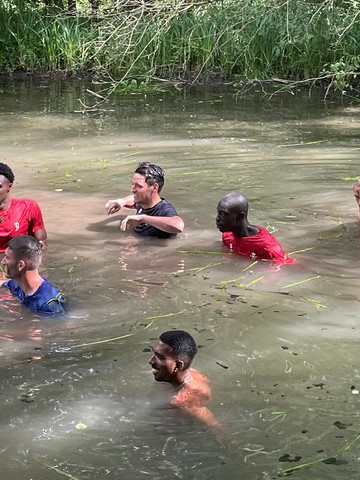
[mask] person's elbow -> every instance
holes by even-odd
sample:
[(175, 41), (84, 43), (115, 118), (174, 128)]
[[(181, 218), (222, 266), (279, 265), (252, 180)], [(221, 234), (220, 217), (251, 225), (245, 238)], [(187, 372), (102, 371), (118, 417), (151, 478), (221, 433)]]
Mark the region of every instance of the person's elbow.
[(173, 218), (175, 219), (174, 224), (173, 226), (176, 231), (175, 233), (182, 233), (185, 227), (184, 222), (182, 218), (178, 216), (177, 216)]

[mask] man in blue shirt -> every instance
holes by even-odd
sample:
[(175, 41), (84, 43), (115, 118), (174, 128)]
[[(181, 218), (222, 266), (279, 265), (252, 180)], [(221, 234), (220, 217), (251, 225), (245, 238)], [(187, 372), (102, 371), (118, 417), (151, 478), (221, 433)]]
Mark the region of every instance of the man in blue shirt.
[(158, 165), (143, 162), (138, 165), (132, 178), (131, 194), (125, 197), (114, 200), (110, 200), (106, 203), (105, 207), (109, 215), (116, 213), (123, 207), (136, 209), (137, 215), (128, 215), (121, 223), (119, 228), (123, 231), (133, 227), (134, 232), (144, 236), (149, 236), (161, 238), (170, 238), (183, 231), (184, 227), (184, 223), (181, 217), (177, 215), (176, 209), (168, 202), (159, 195), (164, 184), (164, 172)]
[(8, 288), (15, 297), (19, 298), (22, 303), (31, 310), (42, 315), (52, 315), (65, 313), (65, 299), (62, 293), (52, 284), (46, 279), (39, 274), (39, 269), (42, 259), (42, 246), (38, 240), (31, 236), (27, 235), (21, 235), (10, 239), (3, 258), (1, 262), (5, 276), (11, 280), (3, 281), (2, 286)]

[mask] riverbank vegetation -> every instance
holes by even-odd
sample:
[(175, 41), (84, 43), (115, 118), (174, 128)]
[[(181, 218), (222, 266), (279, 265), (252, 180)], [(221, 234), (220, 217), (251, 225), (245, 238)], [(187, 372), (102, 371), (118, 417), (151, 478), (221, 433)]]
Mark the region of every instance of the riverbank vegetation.
[(207, 0), (90, 0), (90, 3), (71, 0), (48, 0), (44, 3), (32, 0), (0, 0), (0, 72), (7, 74), (17, 73), (40, 74), (89, 75), (93, 78), (104, 79), (114, 88), (130, 82), (143, 85), (158, 81), (180, 83), (205, 82), (230, 82), (242, 85), (255, 81), (274, 81), (285, 84), (310, 84), (322, 82), (331, 88), (351, 90), (355, 98), (360, 84), (360, 4), (358, 0)]

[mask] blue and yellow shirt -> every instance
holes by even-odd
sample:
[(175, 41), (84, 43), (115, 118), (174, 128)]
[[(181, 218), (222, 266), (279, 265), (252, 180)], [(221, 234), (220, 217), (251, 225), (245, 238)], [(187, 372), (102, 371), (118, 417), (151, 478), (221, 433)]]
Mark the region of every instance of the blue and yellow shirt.
[(9, 289), (12, 294), (16, 297), (28, 308), (34, 312), (43, 315), (47, 315), (64, 314), (66, 310), (66, 301), (64, 295), (60, 292), (58, 288), (51, 284), (48, 280), (44, 278), (42, 283), (35, 293), (27, 296), (15, 280), (9, 280), (2, 284), (3, 286)]

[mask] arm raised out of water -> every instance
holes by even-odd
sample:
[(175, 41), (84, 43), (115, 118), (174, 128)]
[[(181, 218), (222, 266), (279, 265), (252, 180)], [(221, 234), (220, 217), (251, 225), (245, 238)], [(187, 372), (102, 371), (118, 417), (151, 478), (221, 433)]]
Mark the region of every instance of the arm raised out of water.
[(135, 208), (135, 203), (134, 196), (135, 195), (131, 194), (129, 195), (119, 199), (109, 200), (106, 202), (105, 207), (106, 210), (109, 216), (119, 211), (124, 207), (129, 208)]
[(121, 230), (124, 231), (142, 224), (147, 224), (152, 226), (162, 231), (173, 234), (182, 233), (184, 227), (184, 223), (181, 217), (177, 216), (173, 216), (169, 217), (165, 216), (153, 216), (142, 214), (137, 215), (132, 215), (128, 216), (121, 222), (120, 227)]

